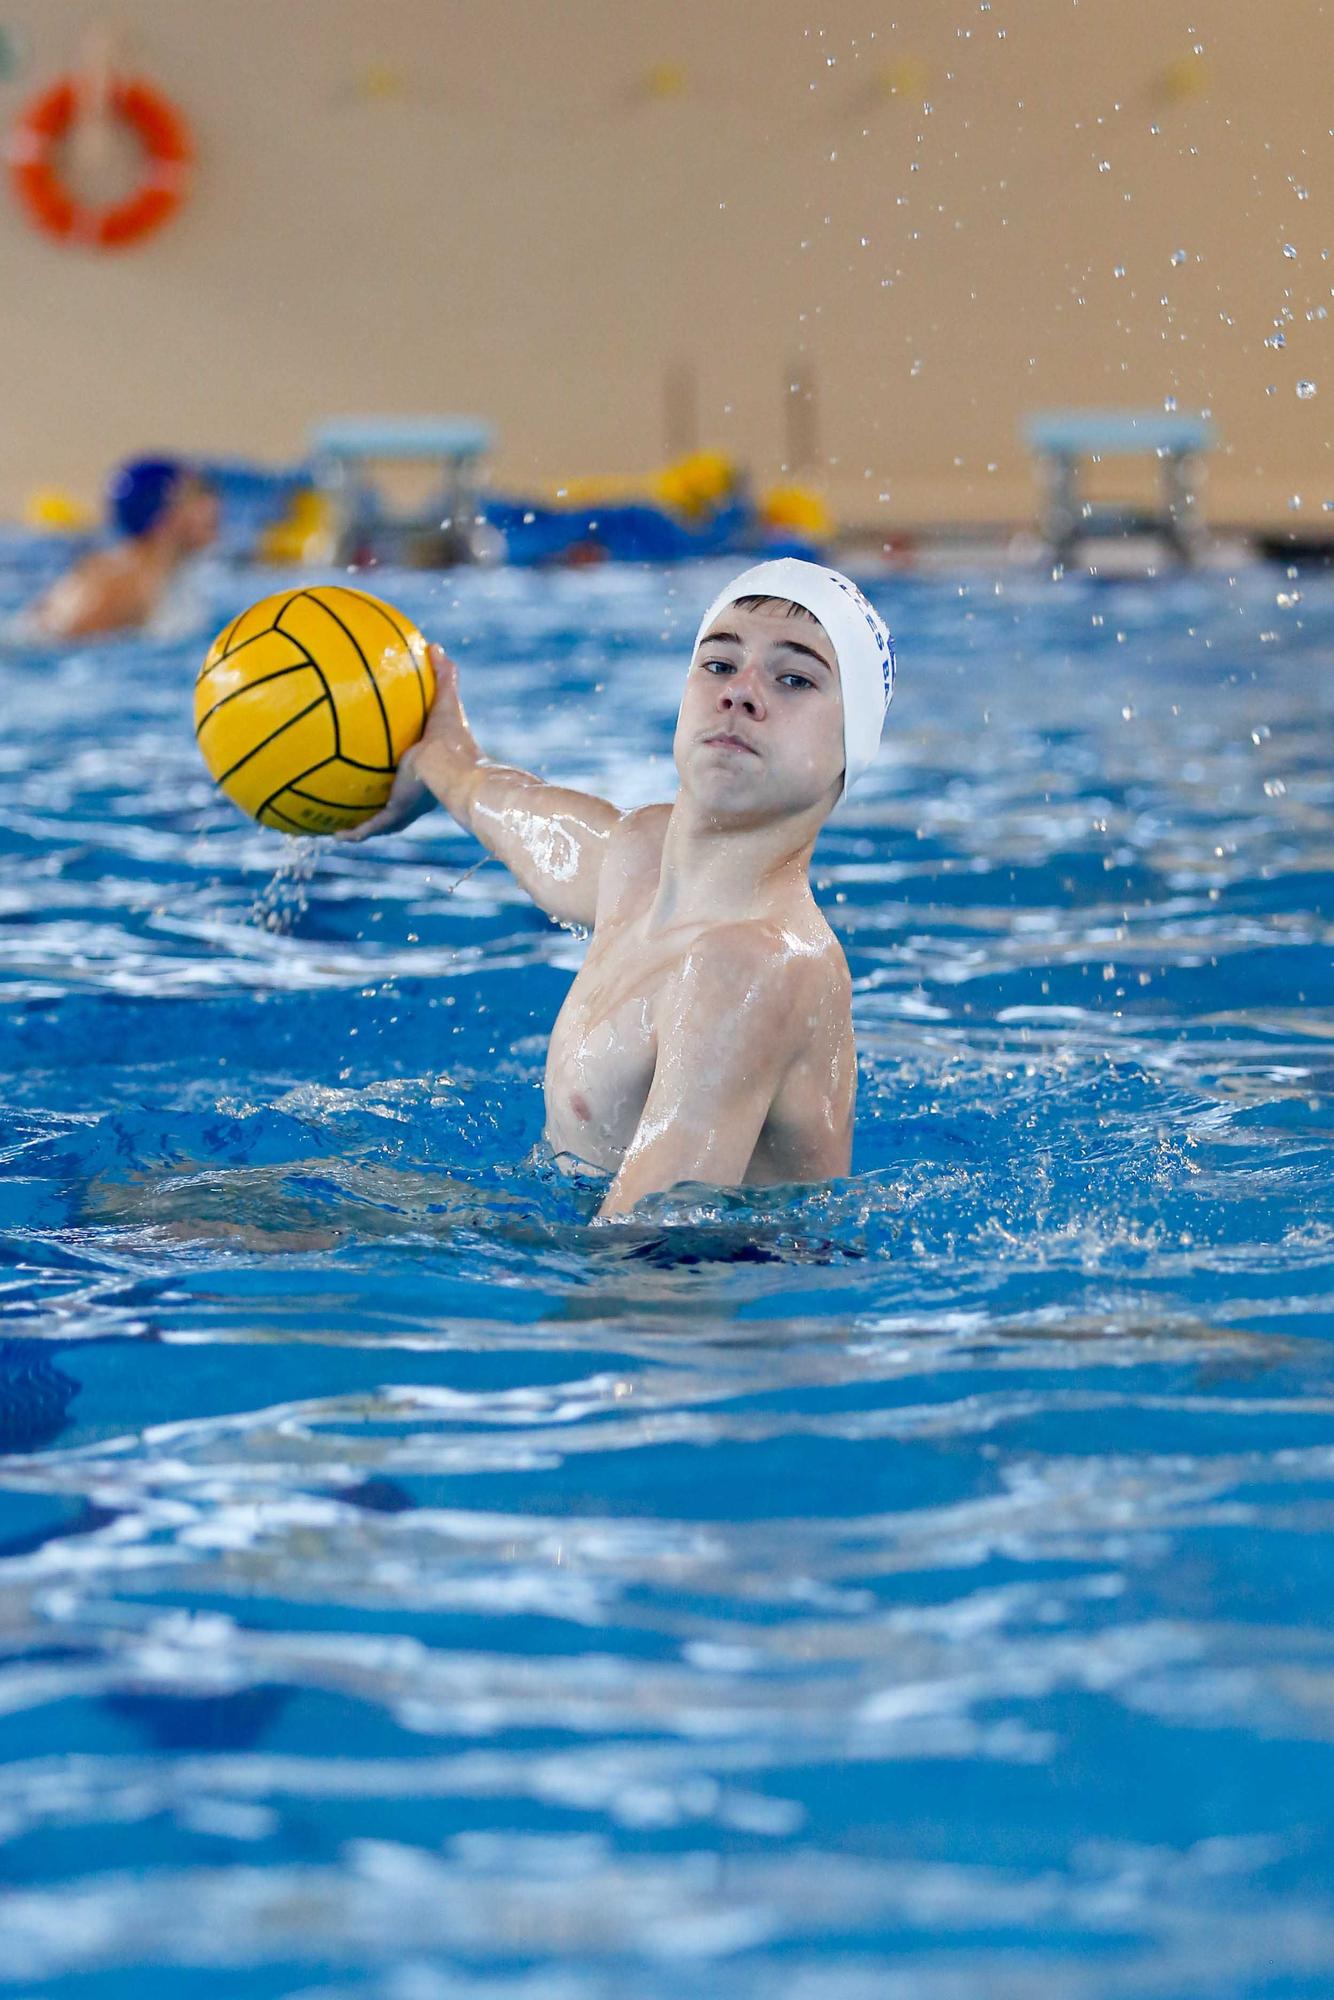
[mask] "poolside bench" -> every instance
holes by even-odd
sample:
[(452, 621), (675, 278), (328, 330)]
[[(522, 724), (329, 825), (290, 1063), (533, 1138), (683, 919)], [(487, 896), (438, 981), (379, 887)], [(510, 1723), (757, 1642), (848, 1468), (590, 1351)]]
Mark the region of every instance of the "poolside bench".
[[(490, 425), (470, 417), (348, 418), (323, 422), (312, 433), (310, 443), (316, 485), (329, 503), (334, 535), (334, 561), (349, 562), (371, 548), (390, 559), (432, 565), (473, 560), (477, 548), (473, 531), (477, 467), (494, 440)], [(373, 475), (377, 469), (407, 464), (438, 466), (439, 480), (422, 503), (408, 510), (390, 508)]]
[[(1214, 443), (1213, 429), (1204, 418), (1167, 411), (1084, 410), (1037, 412), (1025, 421), (1026, 440), (1041, 462), (1045, 488), (1042, 527), (1058, 562), (1067, 562), (1083, 539), (1155, 535), (1181, 562), (1190, 563), (1197, 554), (1201, 525), (1196, 509), (1194, 459)], [(1080, 472), (1082, 460), (1153, 453), (1161, 468), (1161, 507), (1152, 511), (1091, 503), (1080, 498)]]

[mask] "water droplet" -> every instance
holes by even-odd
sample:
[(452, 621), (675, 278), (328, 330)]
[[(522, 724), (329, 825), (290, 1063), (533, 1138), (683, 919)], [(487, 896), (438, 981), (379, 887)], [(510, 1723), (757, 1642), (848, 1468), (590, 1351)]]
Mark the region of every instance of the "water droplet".
[(1119, 279), (1126, 277), (1126, 267), (1123, 265), (1117, 265), (1113, 267), (1113, 275)]
[(1111, 165), (1110, 161), (1104, 160), (1098, 163), (1098, 171), (1105, 174), (1111, 170)]
[(1309, 400), (1315, 397), (1317, 390), (1317, 385), (1312, 380), (1302, 379), (1296, 385), (1296, 396), (1302, 400)]
[(1292, 260), (1296, 260), (1298, 256), (1298, 252), (1295, 246), (1290, 243), (1284, 243), (1282, 255), (1287, 259)]
[(1185, 264), (1188, 260), (1188, 252), (1184, 249), (1179, 248), (1173, 251), (1171, 255), (1170, 261), (1173, 266), (1179, 266)]
[(1288, 501), (1288, 506), (1290, 511), (1299, 511), (1303, 503), (1301, 494), (1293, 494)]
[(1265, 780), (1263, 789), (1266, 796), (1272, 798), (1283, 797), (1286, 793), (1286, 786), (1283, 780), (1276, 778)]
[(1166, 395), (1163, 400), (1163, 407), (1166, 412), (1175, 412), (1177, 408), (1177, 398), (1173, 395)]

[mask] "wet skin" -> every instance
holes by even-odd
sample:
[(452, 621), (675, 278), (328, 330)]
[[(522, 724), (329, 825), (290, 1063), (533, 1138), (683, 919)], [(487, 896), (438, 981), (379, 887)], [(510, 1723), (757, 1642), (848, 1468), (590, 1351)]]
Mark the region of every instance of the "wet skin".
[(188, 477), (181, 481), (162, 517), (148, 533), (128, 539), (88, 556), (56, 582), (34, 610), (34, 624), (49, 638), (78, 639), (142, 626), (152, 617), (181, 563), (211, 544), (217, 535), (218, 511), (216, 496), (204, 481)]
[(345, 838), (361, 839), (402, 826), (439, 802), (507, 866), (536, 903), (555, 919), (590, 929), (590, 947), (553, 1028), (546, 1068), (547, 1137), (554, 1150), (614, 1174), (600, 1218), (623, 1216), (645, 1195), (687, 1181), (734, 1185), (823, 1180), (849, 1169), (855, 1083), (849, 976), (842, 950), (811, 896), (807, 871), (815, 838), (842, 790), (842, 695), (834, 650), (816, 619), (768, 601), (754, 608), (727, 607), (698, 647), (686, 680), (673, 748), (681, 787), (674, 802), (629, 811), (485, 760), (466, 722), (455, 665), (434, 646), (437, 693), (421, 742), (404, 757), (385, 811)]

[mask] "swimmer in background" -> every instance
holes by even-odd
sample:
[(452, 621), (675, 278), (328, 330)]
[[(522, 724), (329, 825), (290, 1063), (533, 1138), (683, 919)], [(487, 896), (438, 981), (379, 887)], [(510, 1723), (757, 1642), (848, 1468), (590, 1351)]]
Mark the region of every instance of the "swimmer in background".
[(108, 491), (108, 510), (118, 538), (111, 547), (91, 552), (57, 581), (26, 617), (34, 633), (46, 638), (68, 640), (88, 638), (150, 624), (185, 564), (215, 540), (218, 524), (217, 499), (206, 479), (186, 463), (167, 459), (141, 459), (122, 466), (113, 476)]
[(856, 1071), (848, 964), (809, 887), (809, 864), (818, 833), (846, 788), (874, 759), (893, 685), (894, 649), (883, 623), (847, 577), (791, 557), (754, 566), (715, 599), (699, 630), (676, 725), (674, 753), (680, 784), (675, 801), (622, 812), (610, 803), (486, 760), (472, 735), (459, 697), (457, 668), (438, 646), (431, 648), (438, 689), (421, 741), (403, 757), (387, 807), (344, 839), (357, 840), (398, 829), (439, 803), (501, 861), (548, 916), (591, 931), (590, 947), (553, 1028), (545, 1071), (546, 1136), (554, 1151), (614, 1175), (598, 1219), (623, 1217), (645, 1196), (686, 1181), (728, 1186), (822, 1181), (850, 1171)]

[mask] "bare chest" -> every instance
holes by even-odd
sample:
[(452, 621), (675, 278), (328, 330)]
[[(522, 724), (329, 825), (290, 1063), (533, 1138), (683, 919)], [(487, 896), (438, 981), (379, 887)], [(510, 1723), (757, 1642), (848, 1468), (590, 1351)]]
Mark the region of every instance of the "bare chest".
[(548, 1052), (545, 1081), (548, 1138), (553, 1147), (601, 1168), (615, 1169), (637, 1126), (652, 1082), (657, 1054), (657, 1024), (660, 999), (678, 971), (685, 944), (672, 948), (647, 944), (631, 924), (594, 940), (554, 1025)]

